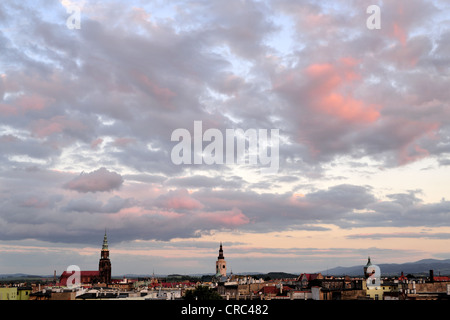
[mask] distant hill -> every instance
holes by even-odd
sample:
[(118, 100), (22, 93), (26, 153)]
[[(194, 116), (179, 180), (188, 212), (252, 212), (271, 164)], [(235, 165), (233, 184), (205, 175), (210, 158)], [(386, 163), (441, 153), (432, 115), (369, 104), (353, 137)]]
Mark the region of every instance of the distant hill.
[(265, 279), (266, 278), (270, 278), (271, 280), (280, 279), (292, 278), (296, 278), (300, 275), (299, 274), (295, 274), (282, 272), (271, 272), (267, 273), (247, 273), (245, 274), (256, 278), (261, 278)]
[(13, 274), (0, 274), (0, 280), (25, 280), (44, 279), (53, 278), (53, 276), (47, 275), (49, 276), (36, 275), (32, 275), (20, 273), (17, 273)]
[[(418, 275), (428, 275), (430, 270), (434, 270), (434, 275), (450, 275), (450, 259), (443, 260), (433, 259), (424, 259), (414, 262), (398, 264), (385, 264), (373, 263), (380, 267), (381, 274), (387, 276), (400, 275), (402, 271), (405, 275), (409, 274)], [(357, 265), (359, 266), (345, 267), (338, 267), (326, 270), (320, 271), (323, 275), (329, 275), (340, 276), (344, 275), (353, 276), (363, 276), (363, 269), (364, 265)]]

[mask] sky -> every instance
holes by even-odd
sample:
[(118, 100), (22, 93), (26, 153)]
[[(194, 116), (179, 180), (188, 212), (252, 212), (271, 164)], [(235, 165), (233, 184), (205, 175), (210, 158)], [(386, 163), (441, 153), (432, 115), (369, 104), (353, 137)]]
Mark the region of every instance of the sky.
[[(125, 274), (213, 274), (221, 241), (229, 272), (317, 272), (340, 266), (364, 265), (369, 255), (373, 263), (403, 263), (427, 258), (450, 259), (450, 204), (448, 183), (450, 175), (450, 4), (446, 1), (413, 0), (383, 1), (369, 0), (323, 1), (301, 0), (91, 1), (62, 0), (0, 1), (0, 273), (61, 274), (69, 265), (78, 265), (83, 270), (97, 270), (105, 229), (108, 237), (113, 276)], [(257, 142), (277, 166), (275, 171), (265, 173), (262, 158), (257, 162), (175, 162), (173, 150), (186, 145), (177, 155), (234, 154), (224, 137), (229, 129), (265, 133), (275, 140)], [(200, 143), (195, 132), (195, 123), (201, 123)], [(379, 17), (366, 9), (377, 4)], [(370, 28), (368, 21), (379, 21), (379, 28)], [(173, 137), (174, 132), (189, 133), (188, 137)]]

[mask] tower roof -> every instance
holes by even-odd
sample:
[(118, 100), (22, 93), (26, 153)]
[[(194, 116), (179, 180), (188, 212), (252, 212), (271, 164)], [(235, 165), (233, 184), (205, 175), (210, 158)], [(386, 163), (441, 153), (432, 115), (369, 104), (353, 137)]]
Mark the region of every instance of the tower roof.
[(105, 233), (103, 241), (102, 250), (109, 250), (108, 247), (107, 236), (106, 231), (105, 229)]
[(223, 255), (222, 241), (221, 243), (220, 241), (220, 246), (218, 259), (225, 259)]

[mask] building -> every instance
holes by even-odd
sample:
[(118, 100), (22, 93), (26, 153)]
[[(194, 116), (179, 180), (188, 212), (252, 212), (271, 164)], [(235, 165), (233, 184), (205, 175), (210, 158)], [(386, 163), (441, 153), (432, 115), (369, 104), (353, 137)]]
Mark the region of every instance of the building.
[(107, 239), (106, 230), (105, 232), (101, 253), (101, 257), (99, 263), (99, 274), (100, 282), (103, 283), (107, 284), (111, 283), (111, 263), (109, 257), (109, 252)]
[(31, 292), (31, 287), (1, 287), (0, 290), (0, 300), (29, 300)]
[(29, 300), (30, 296), (30, 295), (32, 292), (32, 288), (29, 286), (25, 287), (18, 287), (17, 290), (17, 299), (20, 300)]
[(246, 300), (249, 299), (253, 299), (257, 297), (259, 293), (257, 292), (261, 289), (266, 286), (263, 279), (255, 279), (251, 277), (247, 276), (239, 276), (233, 275), (225, 282), (219, 282), (217, 286), (217, 291), (223, 298), (228, 299), (235, 299), (237, 300), (242, 299)]
[(363, 288), (366, 292), (366, 298), (373, 300), (384, 300), (384, 296), (387, 292), (388, 293), (398, 292), (398, 283), (395, 283), (384, 280), (380, 282), (380, 284), (381, 285), (368, 287), (366, 282), (364, 280), (363, 284)]
[(398, 285), (399, 284), (381, 280), (381, 275), (378, 266), (372, 264), (369, 256), (368, 261), (364, 268), (363, 267), (365, 280), (363, 283), (363, 288), (366, 292), (366, 298), (373, 300), (384, 300), (384, 293), (392, 293), (398, 291)]
[(400, 290), (403, 295), (403, 298), (409, 300), (450, 300), (450, 278), (446, 276), (434, 276), (434, 271), (430, 269), (430, 273), (428, 279), (424, 278), (405, 279), (400, 285)]
[(216, 262), (216, 277), (218, 278), (222, 277), (226, 277), (227, 272), (226, 263), (223, 253), (222, 243), (220, 243), (219, 254), (218, 259)]
[(300, 289), (303, 290), (311, 287), (311, 283), (317, 282), (319, 280), (325, 279), (321, 273), (316, 273), (312, 274), (308, 273), (302, 273), (298, 278), (297, 280), (300, 284)]
[(450, 277), (448, 276), (440, 276), (442, 275), (436, 276), (434, 274), (434, 270), (430, 270), (429, 273), (429, 281), (432, 282), (448, 282), (450, 281)]
[(3, 288), (0, 288), (0, 300), (17, 300), (17, 288), (15, 287), (7, 287)]
[[(79, 271), (79, 277), (80, 284), (96, 284), (100, 283), (106, 285), (111, 283), (111, 263), (109, 257), (109, 252), (106, 231), (105, 232), (99, 263), (99, 270), (91, 271)], [(60, 285), (63, 286), (74, 285), (75, 283), (73, 282), (74, 276), (75, 271), (67, 272), (69, 271), (64, 271), (60, 277)]]

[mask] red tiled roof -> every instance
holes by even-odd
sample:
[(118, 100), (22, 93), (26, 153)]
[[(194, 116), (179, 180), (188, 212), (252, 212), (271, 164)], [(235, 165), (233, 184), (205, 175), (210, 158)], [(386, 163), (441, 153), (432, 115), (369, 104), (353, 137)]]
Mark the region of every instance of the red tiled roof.
[[(99, 271), (80, 271), (80, 275), (81, 277), (86, 276), (97, 276), (99, 275)], [(60, 277), (62, 278), (66, 278), (72, 275), (73, 275), (74, 271), (72, 272), (70, 272), (64, 271), (61, 275)]]
[(277, 286), (267, 286), (263, 287), (260, 291), (261, 292), (264, 294), (269, 294), (267, 293), (276, 294), (280, 291), (275, 287)]
[(315, 274), (303, 273), (300, 275), (300, 279), (306, 278), (307, 281), (311, 281), (316, 279), (320, 274), (314, 273)]
[[(99, 275), (99, 271), (80, 271), (80, 278), (81, 282), (83, 282), (83, 278), (88, 277), (92, 278), (100, 276)], [(67, 281), (70, 276), (74, 274), (75, 271), (69, 272), (65, 271), (61, 274), (60, 279), (60, 285), (65, 286), (67, 285)]]
[(450, 277), (446, 276), (434, 276), (433, 279), (433, 281), (450, 281)]
[(398, 280), (403, 281), (403, 280), (407, 280), (407, 277), (403, 275), (405, 274), (402, 272), (401, 271), (401, 275), (398, 279)]
[(280, 291), (278, 287), (276, 286), (264, 286), (259, 290), (255, 291), (255, 293), (268, 294), (273, 294), (275, 295), (279, 293)]

